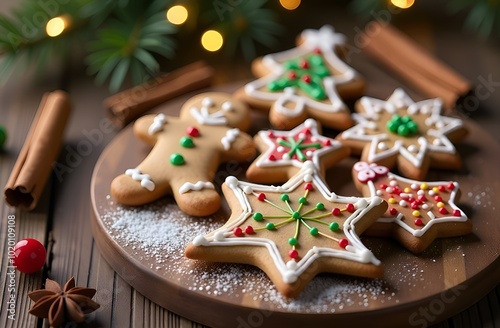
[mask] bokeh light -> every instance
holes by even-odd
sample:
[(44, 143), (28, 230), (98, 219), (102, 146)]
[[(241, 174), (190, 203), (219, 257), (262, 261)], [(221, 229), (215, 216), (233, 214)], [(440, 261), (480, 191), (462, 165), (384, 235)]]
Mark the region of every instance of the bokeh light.
[(395, 6), (402, 9), (406, 9), (411, 7), (414, 3), (416, 1), (412, 0), (391, 0), (391, 3)]
[(65, 30), (67, 26), (67, 22), (66, 21), (63, 17), (59, 16), (60, 17), (55, 17), (49, 20), (46, 25), (46, 32), (48, 36), (53, 37), (59, 36)]
[(180, 5), (177, 5), (173, 6), (167, 11), (166, 16), (167, 20), (171, 23), (175, 25), (180, 25), (184, 23), (187, 20), (188, 16), (188, 11), (184, 6)]
[(207, 30), (202, 36), (201, 41), (202, 45), (206, 50), (211, 51), (213, 52), (218, 50), (222, 47), (223, 43), (223, 39), (222, 35), (218, 32), (214, 30)]
[(301, 3), (301, 0), (279, 0), (279, 1), (282, 6), (283, 7), (288, 10), (293, 10), (297, 8), (298, 8)]

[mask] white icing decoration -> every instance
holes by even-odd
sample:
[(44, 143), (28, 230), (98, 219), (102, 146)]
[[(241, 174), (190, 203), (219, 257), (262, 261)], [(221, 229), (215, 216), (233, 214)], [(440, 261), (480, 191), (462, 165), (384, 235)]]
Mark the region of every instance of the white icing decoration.
[[(331, 26), (326, 25), (318, 30), (306, 30), (302, 33), (301, 38), (304, 42), (298, 47), (279, 53), (264, 56), (262, 62), (271, 72), (269, 75), (249, 83), (244, 88), (246, 94), (254, 98), (274, 102), (274, 108), (281, 114), (291, 117), (295, 117), (301, 114), (304, 110), (306, 106), (324, 112), (332, 112), (347, 111), (347, 108), (340, 98), (337, 91), (336, 85), (348, 83), (354, 80), (358, 75), (356, 71), (341, 60), (335, 53), (335, 48), (340, 45), (344, 44), (345, 37), (341, 34), (335, 32)], [(283, 62), (293, 59), (299, 58), (309, 54), (316, 49), (320, 49), (325, 61), (336, 73), (323, 79), (323, 85), (328, 101), (318, 101), (309, 97), (301, 96), (296, 95), (294, 87), (285, 88), (282, 92), (272, 92), (267, 90), (267, 84), (281, 77), (284, 72)], [(287, 103), (294, 104), (292, 108), (285, 107)]]
[(199, 235), (195, 237), (192, 243), (193, 243), (194, 246), (204, 246), (208, 245), (208, 241), (206, 239), (203, 235)]
[(225, 150), (229, 150), (231, 147), (231, 145), (236, 139), (240, 134), (240, 130), (236, 128), (235, 128), (227, 131), (224, 137), (221, 138), (221, 142)]
[(125, 173), (126, 175), (131, 176), (132, 180), (140, 181), (141, 186), (146, 189), (150, 191), (152, 191), (155, 189), (155, 185), (148, 174), (142, 174), (142, 173), (139, 169), (135, 168), (136, 169), (127, 169)]
[(249, 186), (245, 186), (243, 190), (245, 193), (245, 194), (249, 194), (253, 193), (253, 189)]
[(215, 189), (213, 183), (206, 181), (198, 181), (194, 184), (193, 184), (189, 182), (184, 183), (179, 189), (179, 193), (182, 194), (186, 193), (190, 191), (199, 191), (203, 189)]
[(230, 101), (226, 101), (222, 104), (221, 108), (223, 108), (221, 109), (227, 112), (232, 111), (234, 109), (233, 105)]
[(155, 133), (163, 130), (163, 127), (166, 123), (166, 117), (163, 113), (159, 113), (161, 114), (158, 114), (154, 117), (153, 122), (149, 127), (148, 130), (148, 134), (151, 135), (155, 134)]
[[(353, 114), (353, 117), (358, 124), (340, 134), (342, 139), (363, 141), (370, 144), (367, 158), (369, 162), (380, 162), (399, 153), (409, 161), (414, 167), (421, 167), (426, 153), (429, 152), (437, 152), (455, 154), (456, 149), (446, 135), (447, 134), (464, 126), (461, 120), (441, 115), (442, 102), (438, 99), (431, 99), (418, 102), (414, 102), (402, 89), (396, 89), (387, 101), (366, 97), (361, 97), (360, 102), (366, 112)], [(411, 145), (415, 147), (406, 148), (402, 140), (395, 140), (393, 147), (388, 147), (387, 143), (389, 131), (385, 132), (385, 130), (374, 133), (373, 129), (373, 125), (377, 120), (379, 111), (374, 108), (381, 108), (386, 112), (392, 115), (396, 112), (396, 108), (403, 108), (407, 107), (406, 111), (408, 115), (427, 112), (428, 117), (423, 125), (419, 130), (425, 134), (417, 138), (418, 145)]]
[[(241, 208), (241, 214), (228, 224), (205, 236), (207, 243), (203, 246), (254, 246), (265, 247), (269, 253), (275, 266), (280, 273), (284, 282), (289, 284), (295, 282), (301, 274), (311, 266), (315, 260), (321, 257), (335, 257), (363, 263), (371, 263), (375, 265), (380, 265), (380, 261), (364, 246), (355, 231), (355, 225), (362, 217), (374, 207), (380, 205), (382, 201), (380, 197), (363, 198), (339, 196), (329, 191), (312, 162), (306, 162), (298, 173), (282, 186), (275, 186), (261, 185), (240, 181), (233, 177), (227, 177), (226, 183), (238, 201)], [(357, 204), (358, 208), (343, 223), (343, 231), (349, 243), (345, 250), (331, 248), (315, 247), (307, 251), (297, 262), (283, 259), (274, 241), (269, 239), (250, 235), (240, 238), (230, 237), (230, 231), (244, 223), (253, 213), (252, 206), (245, 191), (246, 187), (250, 187), (254, 193), (266, 192), (277, 193), (290, 193), (301, 186), (303, 181), (310, 180), (316, 190), (318, 190), (327, 201), (333, 201), (346, 204)]]
[(232, 109), (232, 104), (228, 102), (223, 103), (221, 108), (214, 112), (210, 112), (209, 109), (210, 107), (214, 107), (215, 105), (212, 99), (208, 97), (204, 97), (201, 103), (201, 109), (193, 106), (190, 110), (191, 115), (194, 117), (199, 124), (208, 125), (227, 125), (228, 123), (225, 113), (226, 111), (230, 111), (230, 106)]

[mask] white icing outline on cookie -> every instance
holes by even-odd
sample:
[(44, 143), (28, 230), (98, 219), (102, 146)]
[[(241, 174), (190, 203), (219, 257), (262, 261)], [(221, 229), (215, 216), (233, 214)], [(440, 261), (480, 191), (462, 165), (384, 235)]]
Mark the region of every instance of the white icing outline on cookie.
[(215, 188), (212, 182), (204, 181), (198, 181), (194, 184), (189, 182), (185, 182), (179, 189), (179, 193), (182, 194), (186, 193), (190, 191), (199, 191), (205, 189), (215, 189)]
[(238, 128), (234, 128), (227, 131), (226, 132), (225, 137), (224, 135), (221, 139), (221, 143), (226, 151), (230, 149), (232, 144), (240, 134), (240, 130)]
[(199, 124), (208, 125), (227, 125), (228, 121), (224, 113), (232, 110), (232, 102), (227, 101), (222, 104), (222, 108), (214, 112), (210, 113), (209, 108), (214, 106), (213, 100), (209, 97), (205, 97), (202, 101), (201, 108), (193, 106), (190, 110), (191, 115), (194, 117)]
[(133, 180), (138, 181), (140, 181), (141, 186), (146, 189), (150, 191), (152, 191), (155, 189), (155, 185), (148, 174), (143, 174), (139, 169), (135, 168), (133, 169), (127, 169), (125, 172), (126, 175), (130, 176)]

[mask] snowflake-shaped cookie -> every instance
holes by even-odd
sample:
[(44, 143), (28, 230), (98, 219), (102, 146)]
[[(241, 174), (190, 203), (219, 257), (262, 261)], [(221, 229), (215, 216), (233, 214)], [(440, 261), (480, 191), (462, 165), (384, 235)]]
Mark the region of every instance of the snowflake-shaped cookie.
[(422, 180), (426, 175), (429, 167), (456, 169), (461, 166), (461, 160), (453, 144), (463, 138), (468, 133), (460, 119), (445, 116), (441, 116), (442, 101), (438, 99), (432, 99), (415, 102), (401, 89), (396, 89), (386, 101), (363, 96), (356, 104), (357, 113), (354, 117), (358, 124), (340, 134), (337, 138), (345, 145), (351, 147), (353, 153), (360, 153), (363, 161), (381, 164), (390, 168), (397, 166), (401, 173), (410, 178)]
[(353, 125), (348, 108), (342, 101), (341, 96), (350, 98), (362, 95), (364, 88), (364, 82), (356, 71), (340, 59), (336, 53), (345, 42), (345, 36), (335, 32), (331, 26), (324, 26), (318, 30), (309, 29), (302, 32), (300, 38), (301, 44), (290, 50), (265, 56), (254, 63), (253, 67), (254, 73), (262, 78), (247, 84), (238, 94), (244, 100), (253, 106), (270, 110), (269, 118), (272, 125), (281, 129), (290, 129), (301, 123), (309, 117), (315, 118), (327, 127), (344, 130)]
[(378, 197), (363, 198), (338, 196), (328, 190), (312, 162), (308, 161), (302, 167), (301, 171), (282, 186), (266, 186), (239, 181), (234, 177), (228, 177), (222, 188), (232, 210), (232, 215), (224, 226), (206, 235), (198, 235), (186, 249), (186, 257), (194, 259), (202, 259), (211, 261), (245, 263), (258, 266), (267, 274), (282, 294), (287, 297), (295, 297), (315, 275), (321, 272), (333, 272), (358, 276), (377, 277), (383, 273), (378, 259), (363, 245), (358, 236), (374, 222), (387, 209), (387, 204)]
[(471, 232), (472, 225), (465, 213), (455, 205), (460, 195), (459, 186), (457, 182), (450, 181), (446, 182), (425, 182), (408, 179), (389, 172), (388, 168), (374, 163), (358, 162), (353, 167), (353, 178), (357, 187), (364, 196), (378, 196), (387, 201), (389, 205), (386, 213), (364, 233), (368, 235), (383, 236), (392, 236), (400, 242), (406, 248), (415, 253), (419, 253), (426, 249), (436, 238), (448, 237), (464, 235)]
[(289, 131), (269, 130), (261, 131), (253, 138), (261, 153), (248, 169), (246, 173), (247, 178), (252, 182), (265, 183), (274, 183), (286, 181), (298, 172), (306, 161), (312, 161), (323, 177), (325, 169), (330, 167), (342, 159), (349, 156), (350, 152), (349, 148), (344, 146), (339, 141), (321, 135), (319, 124), (313, 119), (307, 119), (304, 123)]

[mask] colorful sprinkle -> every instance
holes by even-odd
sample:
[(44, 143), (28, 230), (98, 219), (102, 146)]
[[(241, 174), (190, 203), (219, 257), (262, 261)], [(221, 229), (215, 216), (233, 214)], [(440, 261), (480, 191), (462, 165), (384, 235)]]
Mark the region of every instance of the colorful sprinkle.
[(254, 234), (254, 230), (252, 226), (250, 225), (245, 228), (245, 233), (250, 234)]
[(391, 197), (391, 198), (388, 199), (388, 202), (391, 204), (393, 204), (397, 203), (396, 199), (395, 199)]
[(243, 236), (243, 230), (239, 227), (235, 227), (233, 230), (233, 234), (238, 237)]
[(317, 228), (315, 227), (314, 227), (309, 230), (309, 231), (312, 236), (314, 236), (318, 235), (319, 232)]
[(310, 183), (306, 183), (304, 187), (305, 190), (312, 191), (314, 189), (312, 184)]
[(275, 228), (275, 224), (271, 222), (268, 222), (266, 225), (266, 229), (269, 230), (274, 230)]
[(194, 147), (194, 143), (192, 138), (183, 136), (185, 137), (182, 137), (179, 142), (181, 146), (185, 148), (192, 148)]
[(420, 189), (425, 190), (429, 189), (428, 188), (428, 187), (427, 183), (422, 183), (420, 187)]
[(259, 193), (257, 197), (258, 200), (262, 202), (266, 199), (266, 197), (265, 193)]
[(200, 132), (199, 131), (196, 127), (191, 126), (187, 128), (186, 131), (187, 134), (192, 137), (198, 137), (200, 136)]
[(263, 216), (262, 213), (258, 212), (255, 212), (253, 215), (253, 219), (256, 221), (261, 221), (263, 220)]
[(423, 220), (422, 222), (421, 218), (417, 218), (414, 220), (414, 224), (417, 226), (422, 226), (423, 224)]
[(316, 204), (316, 209), (319, 210), (323, 210), (325, 209), (325, 205), (322, 203), (320, 202)]
[(450, 190), (454, 190), (455, 188), (455, 184), (452, 182), (451, 182), (447, 185), (447, 189)]
[(283, 202), (289, 201), (289, 195), (287, 194), (282, 194), (280, 197), (282, 201), (285, 201)]
[(440, 207), (442, 208), (439, 208), (438, 212), (443, 215), (444, 215), (449, 213), (447, 209), (444, 207)]
[(459, 209), (455, 209), (452, 214), (454, 215), (452, 216), (458, 217), (462, 216), (462, 214), (460, 210)]
[(437, 205), (438, 208), (442, 208), (446, 205), (442, 202), (438, 202)]
[(294, 246), (298, 244), (298, 240), (296, 238), (292, 237), (288, 239), (288, 241), (289, 245)]
[(341, 214), (341, 210), (338, 208), (333, 208), (335, 209), (331, 209), (333, 210), (331, 211), (334, 216), (339, 216)]
[(295, 249), (291, 249), (293, 250), (290, 250), (288, 254), (291, 259), (296, 259), (298, 257), (298, 253)]
[(335, 231), (337, 231), (339, 228), (339, 224), (336, 222), (331, 222), (329, 226), (330, 230)]
[(395, 215), (399, 214), (398, 213), (397, 209), (395, 208), (390, 208), (389, 210), (389, 214), (394, 216)]
[(346, 206), (346, 210), (351, 213), (353, 213), (355, 209), (354, 205), (352, 204), (347, 204)]
[(419, 217), (421, 215), (420, 211), (416, 210), (412, 212), (412, 215), (416, 217)]
[(302, 204), (306, 204), (307, 202), (307, 198), (305, 197), (300, 197), (298, 200), (299, 203)]
[(175, 153), (170, 156), (170, 162), (172, 165), (179, 166), (185, 164), (185, 163), (184, 159), (182, 155), (178, 153)]
[(342, 238), (342, 239), (339, 240), (338, 243), (340, 247), (345, 249), (348, 245), (349, 243), (347, 239)]

